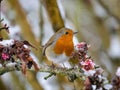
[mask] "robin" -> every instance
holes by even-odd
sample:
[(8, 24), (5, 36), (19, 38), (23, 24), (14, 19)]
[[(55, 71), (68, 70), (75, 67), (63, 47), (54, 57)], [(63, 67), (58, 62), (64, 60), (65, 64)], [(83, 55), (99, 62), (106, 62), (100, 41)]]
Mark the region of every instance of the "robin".
[(48, 41), (43, 47), (43, 56), (44, 54), (47, 58), (49, 60), (56, 64), (59, 64), (65, 62), (65, 61), (69, 60), (71, 54), (74, 50), (73, 35), (77, 33), (78, 32), (74, 32), (70, 29), (66, 28), (62, 28), (56, 32)]

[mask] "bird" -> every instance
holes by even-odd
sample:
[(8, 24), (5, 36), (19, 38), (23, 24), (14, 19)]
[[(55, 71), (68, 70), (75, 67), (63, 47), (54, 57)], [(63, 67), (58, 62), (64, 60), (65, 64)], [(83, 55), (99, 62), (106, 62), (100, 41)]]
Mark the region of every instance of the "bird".
[(68, 28), (62, 27), (64, 28), (59, 29), (48, 41), (43, 47), (43, 55), (47, 57), (47, 59), (51, 61), (56, 64), (65, 63), (63, 62), (68, 61), (71, 55), (74, 50), (74, 45), (73, 38), (74, 34), (78, 33), (76, 32), (72, 32), (74, 31)]

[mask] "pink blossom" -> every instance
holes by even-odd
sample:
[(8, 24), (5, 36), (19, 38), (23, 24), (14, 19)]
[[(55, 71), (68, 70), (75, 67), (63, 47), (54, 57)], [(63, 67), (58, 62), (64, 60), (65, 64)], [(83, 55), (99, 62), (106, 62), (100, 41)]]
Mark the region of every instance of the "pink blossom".
[(84, 70), (85, 69), (87, 71), (93, 69), (94, 69), (95, 64), (92, 59), (88, 59), (84, 61), (81, 61), (80, 63)]
[(2, 53), (2, 59), (5, 60), (9, 59), (10, 58), (8, 54), (4, 53)]

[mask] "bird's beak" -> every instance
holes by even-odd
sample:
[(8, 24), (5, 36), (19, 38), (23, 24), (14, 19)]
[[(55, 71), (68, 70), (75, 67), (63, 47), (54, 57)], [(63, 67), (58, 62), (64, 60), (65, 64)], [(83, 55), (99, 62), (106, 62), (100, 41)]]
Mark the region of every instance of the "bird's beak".
[(72, 34), (77, 34), (79, 32), (75, 32)]

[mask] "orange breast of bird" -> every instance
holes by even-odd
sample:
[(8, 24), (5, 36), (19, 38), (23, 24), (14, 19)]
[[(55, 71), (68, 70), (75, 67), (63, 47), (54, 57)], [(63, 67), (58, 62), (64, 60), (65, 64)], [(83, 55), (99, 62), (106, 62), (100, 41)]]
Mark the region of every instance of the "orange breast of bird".
[(53, 49), (53, 50), (55, 53), (56, 54), (61, 54), (65, 53), (66, 56), (70, 56), (74, 49), (73, 38), (73, 34), (71, 33), (67, 35), (63, 35), (56, 41), (55, 46)]

